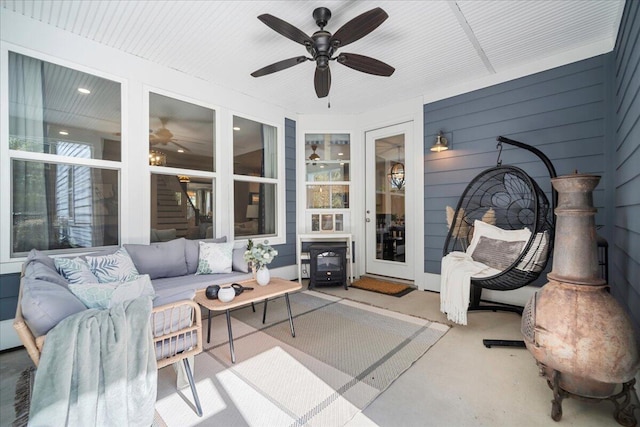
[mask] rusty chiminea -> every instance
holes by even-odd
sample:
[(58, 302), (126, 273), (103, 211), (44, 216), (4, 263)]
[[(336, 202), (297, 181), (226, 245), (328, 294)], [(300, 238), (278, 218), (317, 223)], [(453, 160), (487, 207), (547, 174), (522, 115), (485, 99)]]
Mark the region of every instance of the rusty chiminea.
[[(638, 347), (630, 319), (623, 309), (609, 293), (607, 284), (599, 275), (595, 221), (596, 210), (593, 206), (592, 192), (600, 180), (599, 176), (576, 173), (551, 179), (552, 184), (558, 193), (558, 205), (555, 211), (557, 217), (552, 271), (547, 275), (549, 282), (529, 300), (523, 312), (522, 330), (527, 348), (533, 355), (553, 392), (551, 417), (558, 422), (562, 416), (562, 398), (569, 397), (598, 401), (604, 399), (611, 400), (616, 406), (614, 417), (622, 425), (634, 427), (637, 423), (631, 398), (634, 393), (635, 375), (640, 366)], [(623, 391), (613, 394), (621, 383)]]

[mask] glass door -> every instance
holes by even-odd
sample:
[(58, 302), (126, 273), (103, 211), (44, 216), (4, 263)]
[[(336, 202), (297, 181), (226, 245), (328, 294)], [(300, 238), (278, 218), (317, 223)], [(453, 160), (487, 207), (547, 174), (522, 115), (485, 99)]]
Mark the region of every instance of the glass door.
[(416, 186), (408, 179), (411, 165), (407, 161), (407, 144), (411, 124), (407, 123), (367, 132), (366, 143), (366, 225), (366, 273), (413, 280), (413, 262), (412, 245), (415, 240), (411, 235), (412, 213), (411, 191)]

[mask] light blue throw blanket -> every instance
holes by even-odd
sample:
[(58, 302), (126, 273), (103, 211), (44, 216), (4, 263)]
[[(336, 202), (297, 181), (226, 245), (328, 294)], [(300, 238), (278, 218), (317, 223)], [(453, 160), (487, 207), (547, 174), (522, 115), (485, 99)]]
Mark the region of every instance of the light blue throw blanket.
[(36, 374), (30, 410), (29, 426), (152, 426), (157, 388), (157, 369), (153, 339), (150, 326), (152, 303), (150, 297), (141, 297), (117, 305), (107, 310), (89, 309), (66, 318), (48, 333)]

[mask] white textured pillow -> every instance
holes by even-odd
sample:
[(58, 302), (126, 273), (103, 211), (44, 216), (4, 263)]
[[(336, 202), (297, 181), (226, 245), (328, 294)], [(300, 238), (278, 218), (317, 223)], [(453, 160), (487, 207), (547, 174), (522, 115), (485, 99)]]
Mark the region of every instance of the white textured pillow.
[(141, 275), (133, 280), (125, 282), (97, 283), (79, 284), (70, 284), (69, 288), (74, 295), (88, 308), (108, 309), (120, 303), (135, 299), (142, 296), (155, 296), (155, 292), (152, 286), (149, 275)]
[(533, 271), (538, 272), (542, 270), (542, 266), (546, 261), (548, 257), (549, 245), (549, 235), (547, 231), (537, 233), (533, 241), (531, 246), (520, 262), (515, 268), (525, 271)]
[(61, 275), (71, 283), (94, 283), (99, 281), (95, 275), (92, 272), (88, 263), (81, 258), (77, 257), (72, 259), (68, 258), (55, 258), (54, 261), (56, 268)]
[(205, 274), (228, 273), (232, 273), (232, 255), (234, 242), (222, 243), (207, 243), (200, 241), (199, 244), (199, 258), (197, 270), (195, 274)]
[(509, 242), (520, 241), (527, 242), (531, 236), (531, 232), (526, 228), (518, 230), (505, 230), (490, 224), (478, 220), (474, 220), (474, 232), (473, 237), (466, 251), (467, 254), (472, 255), (479, 241), (480, 237), (484, 236), (496, 240), (501, 240)]
[[(120, 248), (115, 253), (102, 256), (87, 256), (86, 259), (92, 272), (97, 278), (100, 283), (121, 282), (126, 282), (135, 279), (139, 274), (130, 256), (124, 248)], [(162, 260), (157, 261), (162, 262)]]

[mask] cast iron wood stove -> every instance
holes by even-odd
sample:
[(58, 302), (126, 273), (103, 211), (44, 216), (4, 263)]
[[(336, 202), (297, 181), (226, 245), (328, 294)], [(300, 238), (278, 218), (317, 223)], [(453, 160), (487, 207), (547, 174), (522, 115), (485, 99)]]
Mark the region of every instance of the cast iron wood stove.
[(346, 245), (339, 243), (334, 243), (330, 244), (314, 244), (309, 247), (310, 261), (310, 275), (309, 290), (318, 285), (343, 285), (344, 289), (348, 290), (346, 274)]

